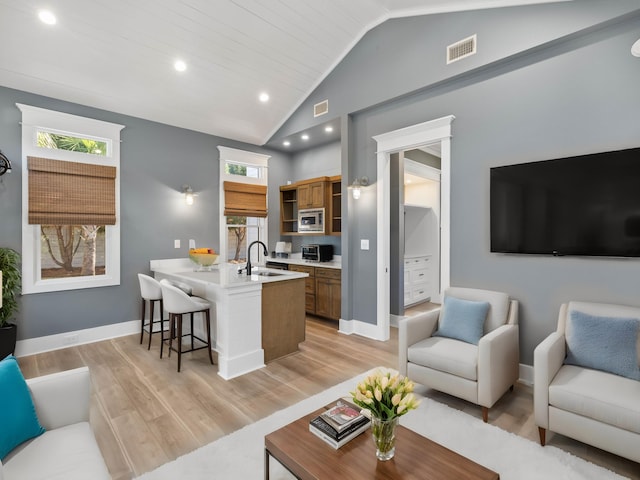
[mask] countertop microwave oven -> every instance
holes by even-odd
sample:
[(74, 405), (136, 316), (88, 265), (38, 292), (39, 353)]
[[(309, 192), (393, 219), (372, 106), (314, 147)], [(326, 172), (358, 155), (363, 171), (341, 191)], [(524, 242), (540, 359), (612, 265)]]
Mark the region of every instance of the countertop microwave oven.
[(315, 209), (300, 209), (298, 213), (298, 233), (324, 233), (325, 229), (324, 223), (325, 215), (325, 208), (317, 208)]
[(327, 262), (333, 260), (334, 249), (333, 245), (329, 244), (312, 244), (308, 245), (302, 245), (302, 256), (303, 260), (314, 262)]

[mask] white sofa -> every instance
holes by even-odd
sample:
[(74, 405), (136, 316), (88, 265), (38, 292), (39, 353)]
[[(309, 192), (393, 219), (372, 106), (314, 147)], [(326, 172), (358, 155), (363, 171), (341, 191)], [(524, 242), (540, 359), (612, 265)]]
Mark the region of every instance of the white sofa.
[(571, 302), (561, 306), (556, 330), (538, 345), (534, 352), (534, 405), (535, 421), (539, 431), (541, 445), (545, 446), (547, 429), (640, 463), (640, 381), (604, 371), (564, 363), (567, 354), (566, 329), (570, 313), (574, 310), (598, 317), (631, 318), (640, 318), (640, 308), (588, 302)]
[[(502, 395), (515, 384), (519, 376), (519, 349), (518, 302), (509, 298), (506, 293), (472, 288), (451, 287), (445, 290), (443, 308), (401, 319), (399, 323), (399, 371), (413, 381), (468, 401), (481, 406), (483, 420), (487, 423), (489, 410)], [(482, 335), (477, 345), (454, 339), (433, 336), (439, 326), (448, 296), (476, 302), (488, 302), (490, 306), (484, 323)]]
[(4, 460), (4, 464), (0, 463), (0, 480), (95, 480), (111, 478), (89, 423), (90, 395), (90, 380), (88, 367), (76, 369), (38, 377), (27, 380), (40, 424), (46, 429), (45, 433), (18, 446)]

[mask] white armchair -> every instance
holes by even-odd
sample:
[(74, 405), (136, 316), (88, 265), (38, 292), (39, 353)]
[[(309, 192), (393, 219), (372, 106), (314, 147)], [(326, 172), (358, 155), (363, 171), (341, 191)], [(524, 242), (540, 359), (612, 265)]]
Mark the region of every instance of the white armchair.
[[(534, 408), (535, 422), (539, 429), (540, 443), (544, 446), (546, 442), (546, 430), (553, 431), (640, 463), (640, 382), (638, 378), (638, 332), (635, 337), (621, 329), (616, 323), (640, 319), (640, 308), (588, 302), (571, 302), (560, 307), (557, 329), (538, 345), (534, 352)], [(581, 334), (572, 330), (571, 319), (575, 311), (587, 316), (589, 323), (585, 330), (592, 340), (583, 351), (589, 367), (580, 365)], [(598, 345), (603, 339), (605, 343), (604, 350), (613, 353), (613, 357), (598, 355)], [(612, 373), (622, 368), (621, 365), (630, 366), (632, 379), (623, 375), (628, 372)], [(618, 362), (616, 357), (627, 357), (627, 362)], [(573, 359), (566, 355), (571, 351)], [(613, 358), (613, 363), (605, 363)]]
[[(487, 423), (489, 410), (502, 395), (515, 384), (519, 376), (519, 350), (518, 301), (510, 299), (506, 293), (477, 289), (452, 287), (445, 291), (443, 306), (439, 309), (403, 319), (399, 321), (399, 371), (415, 382), (482, 406), (482, 419)], [(448, 297), (475, 302), (488, 302), (489, 306), (477, 345), (457, 339), (434, 335), (445, 312)]]
[(38, 377), (27, 380), (40, 424), (46, 429), (45, 433), (18, 446), (4, 460), (4, 466), (0, 461), (0, 480), (87, 480), (106, 480), (111, 478), (89, 423), (90, 397), (90, 375), (87, 367), (75, 369)]

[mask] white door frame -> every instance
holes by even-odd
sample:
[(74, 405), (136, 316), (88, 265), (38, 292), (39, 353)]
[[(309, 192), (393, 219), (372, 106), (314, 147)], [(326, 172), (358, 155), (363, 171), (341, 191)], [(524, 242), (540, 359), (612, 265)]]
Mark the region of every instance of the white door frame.
[(390, 154), (441, 141), (441, 217), (440, 221), (441, 235), (440, 268), (440, 293), (450, 285), (450, 192), (451, 150), (451, 124), (456, 117), (452, 115), (378, 135), (372, 138), (377, 142), (377, 172), (378, 176), (377, 189), (377, 318), (376, 338), (380, 340), (389, 339), (390, 317), (389, 299), (390, 295), (390, 277), (389, 273), (390, 257)]

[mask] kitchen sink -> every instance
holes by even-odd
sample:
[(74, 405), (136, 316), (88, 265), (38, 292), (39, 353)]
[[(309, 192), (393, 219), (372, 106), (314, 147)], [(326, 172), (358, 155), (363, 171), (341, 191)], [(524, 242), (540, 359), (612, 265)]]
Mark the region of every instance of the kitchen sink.
[(252, 273), (252, 275), (265, 276), (280, 276), (284, 274), (276, 272), (268, 271), (259, 271), (255, 273)]

